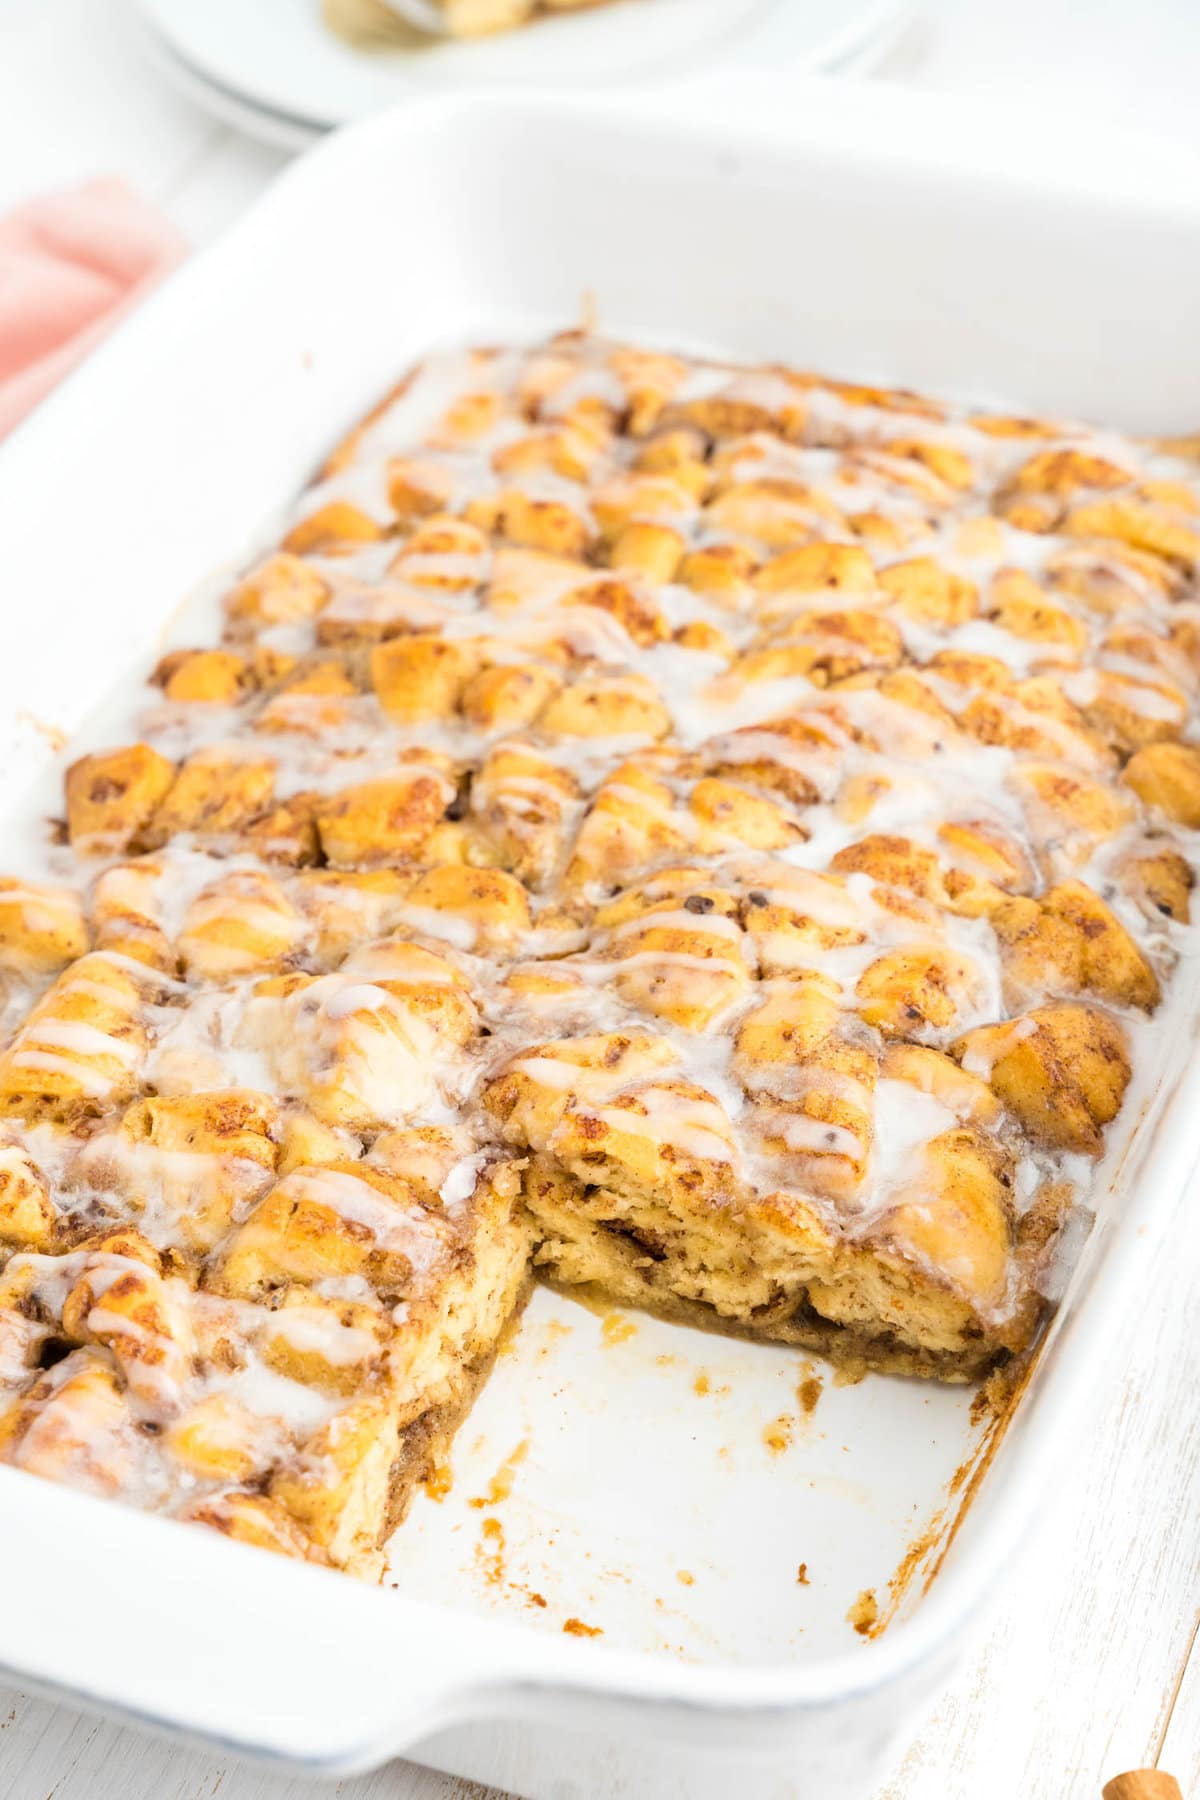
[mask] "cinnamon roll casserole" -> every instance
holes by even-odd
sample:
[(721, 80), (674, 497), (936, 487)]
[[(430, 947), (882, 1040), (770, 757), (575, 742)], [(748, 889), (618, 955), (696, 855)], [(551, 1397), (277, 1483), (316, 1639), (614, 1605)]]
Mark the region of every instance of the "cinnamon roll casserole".
[(74, 759), (44, 877), (0, 880), (0, 1461), (309, 1560), (374, 1575), (416, 1485), (442, 1456), (534, 1279), (876, 1370), (964, 1382), (1031, 1343), (1062, 1225), (1082, 1204), (1188, 922), (1199, 823), (1200, 501), (1194, 467), (1161, 447), (1067, 422), (1000, 416), (793, 371), (721, 366), (568, 334), (541, 347), (432, 358), (345, 439), (295, 509), (283, 539), (228, 587), (211, 638), (166, 653), (131, 706), (126, 737)]

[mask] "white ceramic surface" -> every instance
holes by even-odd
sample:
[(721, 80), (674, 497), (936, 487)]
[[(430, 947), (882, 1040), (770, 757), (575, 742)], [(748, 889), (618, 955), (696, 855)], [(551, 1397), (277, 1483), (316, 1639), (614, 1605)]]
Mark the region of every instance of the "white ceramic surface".
[(322, 25), (316, 0), (204, 0), (134, 0), (141, 16), (163, 46), (194, 80), (247, 105), (318, 128), (352, 122), (400, 98), (467, 88), (588, 88), (603, 84), (679, 77), (709, 64), (814, 70), (850, 59), (909, 10), (909, 0), (622, 0), (621, 4), (548, 20), (516, 32), (470, 42), (430, 40), (419, 49), (367, 54), (344, 44)]
[(206, 76), (184, 61), (149, 23), (137, 21), (138, 49), (143, 60), (175, 93), (216, 120), (270, 147), (288, 152), (302, 152), (320, 140), (328, 128), (247, 99)]
[[(173, 600), (254, 536), (259, 521), (297, 486), (339, 426), (431, 341), (564, 322), (591, 289), (606, 327), (976, 392), (1168, 430), (1200, 415), (1200, 375), (1187, 351), (1200, 280), (1200, 188), (1195, 159), (1121, 145), (1016, 143), (972, 112), (869, 91), (803, 91), (788, 126), (754, 84), (718, 119), (701, 95), (671, 104), (434, 104), (382, 119), (321, 148), (216, 250), (185, 271), (0, 453), (1, 581), (24, 601), (0, 620), (0, 716), (10, 789), (45, 763), (45, 743), (21, 712), (73, 728), (108, 672), (145, 657)], [(1197, 1073), (1162, 1128), (1125, 1161), (1036, 1384), (932, 1594), (877, 1643), (859, 1644), (841, 1615), (932, 1510), (968, 1437), (961, 1396), (879, 1380), (825, 1395), (804, 1463), (767, 1462), (760, 1428), (795, 1359), (643, 1328), (628, 1343), (605, 1350), (584, 1314), (565, 1338), (547, 1331), (558, 1302), (542, 1299), (516, 1361), (502, 1369), (464, 1446), (453, 1504), (423, 1508), (397, 1555), (398, 1590), (378, 1595), (0, 1471), (0, 1520), (24, 1553), (7, 1575), (0, 1665), (108, 1706), (317, 1767), (363, 1763), (404, 1747), (478, 1776), (478, 1732), (445, 1734), (463, 1720), (535, 1718), (545, 1752), (532, 1793), (593, 1793), (596, 1771), (624, 1761), (636, 1790), (697, 1796), (737, 1785), (747, 1793), (856, 1793), (948, 1663), (962, 1629), (1026, 1530), (1081, 1390), (1195, 1157)], [(515, 1487), (508, 1582), (478, 1584), (467, 1500), (526, 1436), (531, 1474)], [(773, 1589), (795, 1546), (821, 1577), (811, 1616), (747, 1603)], [(686, 1372), (727, 1358), (738, 1407), (697, 1416)], [(671, 1588), (682, 1537), (703, 1593), (684, 1610)], [(606, 1630), (595, 1644), (561, 1636), (565, 1606)], [(399, 168), (409, 186), (403, 224), (383, 225)], [(516, 1590), (529, 1578), (549, 1602), (546, 1633)], [(417, 1591), (431, 1568), (445, 1573), (446, 1595), (432, 1605)], [(841, 1455), (860, 1491), (831, 1507)], [(104, 1630), (63, 1632), (65, 1606)], [(715, 1451), (732, 1444), (735, 1470), (725, 1474)]]

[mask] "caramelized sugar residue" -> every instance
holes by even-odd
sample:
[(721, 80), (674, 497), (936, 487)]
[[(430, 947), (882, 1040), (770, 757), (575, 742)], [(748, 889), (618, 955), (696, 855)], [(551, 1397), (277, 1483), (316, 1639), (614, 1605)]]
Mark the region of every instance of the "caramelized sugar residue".
[(476, 1550), (476, 1563), (485, 1581), (491, 1586), (501, 1586), (505, 1577), (504, 1549), (505, 1543), (503, 1528), (498, 1518), (490, 1517), (482, 1522), (480, 1541)]
[(510, 1496), (515, 1480), (516, 1470), (527, 1457), (531, 1442), (526, 1436), (515, 1448), (490, 1480), (485, 1495), (470, 1498), (468, 1504), (473, 1508), (479, 1509), (498, 1504)]
[(846, 1616), (848, 1621), (860, 1636), (869, 1637), (872, 1633), (877, 1621), (879, 1612), (877, 1599), (874, 1590), (866, 1589), (860, 1593)]
[(796, 1390), (802, 1413), (806, 1418), (811, 1416), (815, 1410), (822, 1394), (824, 1385), (823, 1380), (811, 1362), (801, 1363), (801, 1377)]
[(793, 1440), (795, 1421), (785, 1415), (781, 1415), (763, 1428), (763, 1441), (774, 1454), (779, 1454), (791, 1447)]

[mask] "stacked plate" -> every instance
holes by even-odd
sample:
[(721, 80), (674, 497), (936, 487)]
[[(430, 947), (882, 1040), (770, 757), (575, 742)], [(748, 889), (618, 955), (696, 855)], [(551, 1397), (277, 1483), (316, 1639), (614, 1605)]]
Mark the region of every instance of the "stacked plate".
[[(272, 143), (299, 149), (326, 131), (402, 99), (460, 87), (587, 87), (682, 77), (714, 68), (783, 67), (803, 71), (860, 69), (890, 44), (911, 0), (630, 0), (551, 18), (504, 35), (467, 42), (438, 38), (398, 22), (395, 46), (360, 50), (336, 36), (323, 21), (320, 0), (205, 0), (134, 0), (149, 53), (169, 80), (218, 117)], [(409, 14), (409, 0), (391, 0), (399, 16)]]

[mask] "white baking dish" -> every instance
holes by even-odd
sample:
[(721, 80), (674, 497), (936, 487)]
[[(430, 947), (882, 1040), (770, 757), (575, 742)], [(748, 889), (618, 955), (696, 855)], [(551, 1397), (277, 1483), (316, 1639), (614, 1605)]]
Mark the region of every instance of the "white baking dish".
[[(767, 82), (627, 102), (441, 101), (383, 117), (331, 141), (287, 174), (247, 221), (180, 275), (0, 453), (0, 738), (6, 776), (0, 866), (17, 857), (26, 784), (46, 772), (48, 723), (72, 732), (109, 681), (151, 655), (165, 616), (206, 574), (248, 546), (347, 422), (432, 343), (522, 335), (576, 320), (588, 295), (605, 330), (1000, 398), (1168, 432), (1200, 425), (1200, 367), (1192, 343), (1200, 299), (1200, 160), (1179, 150), (1030, 136), (917, 95)], [(0, 1469), (4, 1566), (0, 1667), (17, 1679), (236, 1749), (332, 1772), (405, 1753), (530, 1794), (863, 1794), (950, 1664), (968, 1625), (1027, 1534), (1126, 1304), (1200, 1149), (1200, 1068), (1191, 1054), (1197, 999), (1190, 973), (1155, 1039), (1161, 1056), (1099, 1178), (1099, 1218), (1012, 1427), (961, 1523), (930, 1592), (909, 1585), (886, 1634), (861, 1642), (844, 1617), (862, 1588), (886, 1589), (913, 1538), (945, 1544), (951, 1475), (980, 1448), (966, 1393), (879, 1378), (826, 1392), (787, 1450), (768, 1450), (763, 1427), (795, 1408), (796, 1357), (642, 1322), (630, 1338), (544, 1293), (461, 1437), (454, 1492), (440, 1507), (422, 1499), (398, 1539), (390, 1582), (381, 1593)], [(487, 1510), (506, 1533), (503, 1560), (479, 1534), (489, 1477), (525, 1442), (508, 1497)], [(604, 1629), (593, 1642), (562, 1633), (569, 1616)]]

